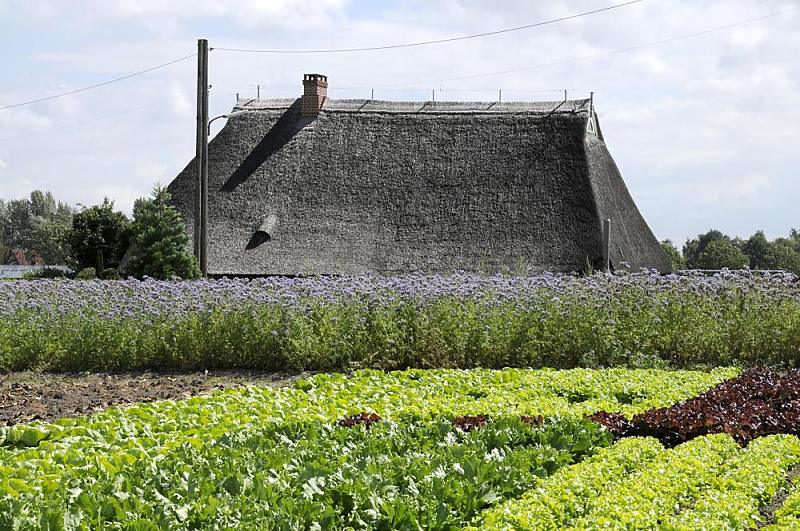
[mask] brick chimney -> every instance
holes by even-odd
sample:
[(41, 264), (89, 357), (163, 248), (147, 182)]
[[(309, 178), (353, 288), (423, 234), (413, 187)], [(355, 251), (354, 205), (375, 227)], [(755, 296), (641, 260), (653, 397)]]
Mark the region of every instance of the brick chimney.
[(327, 76), (319, 74), (304, 74), (303, 83), (304, 91), (302, 103), (302, 114), (305, 116), (314, 116), (318, 115), (327, 97), (327, 86), (328, 88)]

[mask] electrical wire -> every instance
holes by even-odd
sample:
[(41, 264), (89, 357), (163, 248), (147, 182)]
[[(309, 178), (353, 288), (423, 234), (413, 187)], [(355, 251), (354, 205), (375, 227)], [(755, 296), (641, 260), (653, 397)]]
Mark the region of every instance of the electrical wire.
[(196, 56), (198, 54), (194, 53), (162, 64), (161, 64), (136, 72), (123, 76), (73, 90), (37, 99), (4, 106), (0, 106), (0, 111), (7, 109), (15, 108), (37, 103), (51, 100), (78, 93), (104, 86), (125, 80), (166, 67)]
[(7, 137), (0, 138), (0, 142), (35, 136), (80, 126), (87, 124), (105, 120), (132, 113), (137, 111), (154, 107), (162, 104), (171, 101), (181, 98), (183, 96), (175, 96), (151, 103), (131, 108), (127, 108), (115, 113), (100, 116), (96, 116), (88, 119), (43, 130)]
[(494, 31), (419, 42), (365, 47), (329, 49), (309, 49), (301, 50), (279, 49), (252, 49), (217, 47), (210, 48), (213, 50), (232, 52), (279, 54), (302, 54), (343, 53), (373, 51), (416, 47), (454, 42), (496, 35), (544, 26), (616, 9), (643, 2), (645, 0), (631, 0), (626, 2), (562, 17), (515, 27), (502, 29)]
[[(562, 93), (566, 90), (571, 91), (577, 90), (577, 88), (544, 89), (537, 90), (533, 89), (518, 89), (497, 87), (491, 88), (462, 89), (437, 88), (436, 91), (441, 92), (468, 93), (497, 91), (499, 88), (510, 93)], [(213, 85), (217, 88), (228, 89), (252, 89), (258, 87), (262, 89), (289, 90), (297, 91), (297, 85), (270, 85), (266, 83), (262, 84), (230, 85)], [(346, 91), (359, 91), (370, 90), (376, 87), (370, 86), (348, 86), (344, 87), (329, 87), (327, 92)], [(389, 88), (382, 90), (385, 92), (417, 92), (423, 90), (432, 90), (429, 88)]]
[[(634, 46), (617, 49), (590, 55), (572, 58), (554, 62), (544, 63), (517, 68), (469, 75), (410, 82), (393, 83), (373, 86), (374, 89), (383, 89), (413, 85), (433, 84), (437, 83), (494, 76), (574, 63), (589, 60), (630, 52), (700, 36), (749, 24), (800, 10), (800, 5), (792, 8), (729, 24), (718, 26), (695, 32), (680, 35)], [(424, 87), (417, 90), (430, 90)], [(352, 87), (339, 87), (343, 89)]]
[[(394, 87), (399, 87), (487, 77), (579, 62), (638, 50), (700, 36), (760, 21), (800, 10), (800, 5), (791, 8), (757, 17), (638, 45), (564, 60), (499, 71), (430, 80), (387, 84), (368, 87), (335, 87), (342, 90), (389, 89), (396, 91), (405, 91)], [(645, 0), (634, 0), (622, 4), (551, 20), (497, 31), (433, 41), (376, 47), (327, 50), (247, 50), (224, 48), (213, 48), (218, 50), (269, 53), (325, 53), (390, 49), (443, 43), (515, 31), (557, 22), (621, 7), (640, 2)], [(198, 55), (195, 53), (123, 76), (77, 89), (33, 100), (2, 106), (0, 110), (10, 109), (54, 99), (86, 91), (121, 81), (181, 62)], [(0, 138), (2, 141), (64, 129), (108, 118), (151, 106), (153, 104), (129, 109), (113, 115), (98, 117), (44, 131), (31, 133), (14, 137)], [(439, 89), (445, 92), (478, 92), (479, 90), (455, 90)], [(561, 92), (561, 88), (560, 90), (527, 90), (524, 92)], [(404, 89), (408, 91), (428, 90), (426, 87), (417, 89)], [(523, 92), (510, 89), (507, 92)], [(267, 85), (264, 88), (276, 88)]]

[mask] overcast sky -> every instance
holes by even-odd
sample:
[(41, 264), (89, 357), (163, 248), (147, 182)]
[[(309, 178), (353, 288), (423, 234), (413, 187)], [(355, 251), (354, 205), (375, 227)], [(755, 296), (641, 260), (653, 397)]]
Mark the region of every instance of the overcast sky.
[[(605, 139), (640, 210), (659, 239), (670, 238), (678, 242), (713, 227), (733, 235), (748, 235), (760, 228), (773, 238), (799, 226), (800, 168), (797, 155), (800, 126), (800, 10), (685, 40), (560, 65), (540, 66), (668, 39), (797, 7), (800, 0), (646, 0), (641, 3), (548, 26), (467, 41), (416, 48), (348, 54), (304, 55), (249, 54), (215, 51), (210, 53), (211, 116), (229, 111), (237, 93), (254, 97), (260, 83), (262, 97), (299, 97), (303, 72), (327, 73), (332, 98), (368, 97), (373, 86), (379, 99), (428, 99), (435, 88), (437, 100), (494, 100), (501, 88), (504, 100), (555, 99), (564, 88), (579, 99), (593, 91)], [(199, 37), (209, 38), (211, 46), (261, 49), (355, 47), (444, 38), (536, 22), (612, 5), (615, 0), (425, 0), (393, 1), (363, 0), (70, 0), (0, 0), (0, 107), (98, 83), (193, 53)], [(0, 198), (21, 197), (36, 189), (48, 190), (71, 204), (93, 205), (109, 195), (120, 209), (130, 212), (134, 198), (148, 194), (155, 183), (168, 184), (194, 155), (196, 61), (191, 59), (126, 81), (55, 100), (0, 111)]]

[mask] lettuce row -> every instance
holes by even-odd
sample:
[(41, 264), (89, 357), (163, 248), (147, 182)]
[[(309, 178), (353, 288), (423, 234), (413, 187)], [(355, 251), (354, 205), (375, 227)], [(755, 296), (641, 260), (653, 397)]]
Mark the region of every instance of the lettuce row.
[[(478, 515), (472, 529), (505, 530), (612, 529), (646, 529), (655, 528), (672, 531), (750, 529), (762, 524), (759, 508), (769, 503), (785, 482), (787, 470), (800, 464), (800, 440), (794, 435), (773, 435), (757, 439), (744, 450), (738, 450), (725, 435), (714, 435), (695, 440), (668, 451), (659, 451), (660, 445), (655, 439), (624, 439), (581, 463), (564, 468), (539, 483), (519, 498), (491, 508)], [(798, 489), (778, 512), (778, 523), (768, 529), (797, 529), (800, 524), (800, 490)]]
[(652, 438), (629, 438), (622, 440), (580, 463), (562, 469), (540, 482), (520, 497), (489, 509), (478, 515), (470, 530), (559, 530), (583, 514), (590, 501), (609, 489), (632, 473), (640, 470), (665, 451), (659, 442)]
[(288, 388), (247, 388), (227, 391), (177, 402), (165, 401), (124, 408), (112, 408), (94, 416), (60, 420), (51, 424), (34, 424), (0, 429), (7, 446), (0, 447), (0, 463), (5, 467), (0, 475), (0, 493), (44, 489), (76, 474), (96, 473), (110, 466), (122, 471), (134, 460), (158, 458), (185, 444), (199, 445), (206, 444), (225, 434), (234, 434), (252, 424), (312, 421), (330, 422), (347, 415), (364, 411), (375, 411), (387, 420), (437, 419), (466, 414), (486, 413), (496, 416), (510, 415), (579, 416), (601, 409), (631, 413), (688, 398), (736, 374), (736, 369), (720, 369), (712, 372), (611, 369), (607, 370), (578, 369), (565, 371), (508, 369), (504, 370), (413, 370), (385, 373), (371, 370), (359, 371), (348, 377), (337, 374), (323, 374), (301, 381)]
[[(20, 447), (35, 446), (42, 440), (55, 441), (72, 435), (111, 438), (190, 430), (220, 414), (236, 411), (244, 415), (279, 420), (300, 413), (304, 419), (333, 420), (346, 414), (369, 410), (378, 412), (384, 418), (457, 416), (472, 413), (536, 415), (569, 415), (580, 416), (601, 410), (621, 412), (629, 416), (652, 408), (668, 406), (694, 396), (740, 373), (737, 368), (720, 368), (709, 372), (695, 371), (615, 368), (611, 369), (531, 370), (527, 369), (417, 370), (387, 372), (360, 370), (348, 377), (340, 374), (322, 374), (299, 381), (291, 388), (252, 388), (229, 390), (181, 401), (164, 401), (121, 408), (115, 407), (90, 417), (63, 419), (51, 424), (35, 423), (26, 426), (0, 427), (0, 451), (5, 452)], [(22, 433), (32, 428), (37, 432), (26, 435)]]
[(572, 524), (574, 529), (658, 529), (671, 516), (683, 507), (687, 507), (720, 472), (725, 469), (725, 463), (741, 449), (732, 438), (725, 434), (715, 434), (697, 438), (663, 453), (650, 462), (646, 468), (630, 476), (609, 490), (589, 502), (586, 513)]
[(367, 430), (362, 426), (345, 428), (319, 422), (251, 425), (234, 434), (218, 434), (214, 440), (203, 444), (184, 444), (167, 453), (129, 463), (124, 472), (109, 461), (97, 471), (76, 470), (50, 489), (0, 497), (0, 529), (47, 529), (51, 528), (124, 529), (133, 521), (141, 529), (243, 528), (248, 529), (309, 529), (316, 523), (330, 529), (364, 528), (393, 529), (454, 529), (469, 521), (477, 512), (499, 500), (520, 495), (537, 480), (610, 444), (609, 433), (591, 422), (575, 419), (548, 420), (544, 426), (532, 426), (514, 418), (505, 418), (470, 432), (459, 431), (447, 421), (412, 423), (379, 422)]
[(725, 464), (726, 471), (718, 477), (712, 478), (709, 486), (697, 499), (694, 504), (669, 520), (663, 528), (668, 530), (681, 531), (728, 529), (754, 529), (763, 519), (759, 512), (759, 508), (768, 504), (785, 482), (787, 470), (800, 462), (800, 441), (795, 435), (773, 435), (757, 439)]

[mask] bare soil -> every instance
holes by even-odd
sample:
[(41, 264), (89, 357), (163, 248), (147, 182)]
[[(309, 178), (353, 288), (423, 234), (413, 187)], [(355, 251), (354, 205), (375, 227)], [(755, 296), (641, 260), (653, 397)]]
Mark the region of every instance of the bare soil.
[(762, 520), (757, 527), (760, 529), (775, 522), (775, 512), (782, 507), (789, 494), (789, 490), (794, 481), (800, 474), (800, 465), (790, 470), (786, 478), (786, 484), (775, 496), (768, 504), (760, 509)]
[(47, 374), (31, 372), (0, 374), (0, 426), (31, 422), (35, 420), (51, 421), (64, 417), (72, 417), (96, 413), (110, 406), (167, 399), (176, 400), (224, 389), (248, 385), (265, 386), (280, 386), (287, 385), (304, 375), (242, 371), (219, 371), (196, 373), (161, 373), (145, 372), (110, 374), (84, 373), (74, 374)]

